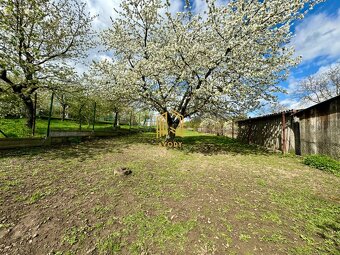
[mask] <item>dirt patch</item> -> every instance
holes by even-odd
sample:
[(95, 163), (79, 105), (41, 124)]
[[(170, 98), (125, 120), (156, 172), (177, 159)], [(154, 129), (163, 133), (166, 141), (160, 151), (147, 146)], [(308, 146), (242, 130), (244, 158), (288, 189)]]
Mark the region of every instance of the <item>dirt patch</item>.
[[(273, 153), (257, 152), (251, 153), (251, 148), (246, 147), (244, 152), (233, 149), (232, 155), (224, 148), (226, 140), (214, 146), (213, 153), (197, 149), (193, 152), (163, 148), (157, 145), (145, 143), (145, 137), (130, 137), (94, 141), (72, 146), (12, 153), (3, 155), (0, 166), (0, 254), (308, 254), (336, 252), (338, 248), (337, 229), (339, 209), (339, 191), (340, 181), (336, 177), (302, 166), (298, 158), (292, 157), (285, 158)], [(123, 166), (134, 171), (129, 176), (116, 176), (113, 170)], [(237, 147), (233, 140), (231, 145), (225, 145), (228, 149)], [(216, 146), (224, 152), (217, 154)]]

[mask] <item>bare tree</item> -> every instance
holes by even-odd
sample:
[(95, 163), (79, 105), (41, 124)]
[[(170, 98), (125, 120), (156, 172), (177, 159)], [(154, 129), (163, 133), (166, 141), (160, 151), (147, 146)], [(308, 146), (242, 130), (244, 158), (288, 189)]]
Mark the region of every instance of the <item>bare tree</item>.
[(305, 79), (301, 81), (294, 93), (299, 99), (305, 102), (319, 103), (335, 96), (340, 95), (340, 63), (332, 66), (327, 70), (325, 72), (319, 73), (309, 76)]
[(289, 110), (286, 106), (279, 102), (275, 101), (273, 102), (267, 102), (260, 107), (256, 112), (259, 115), (266, 115), (271, 114), (278, 113)]
[(336, 95), (340, 95), (340, 64), (338, 64), (334, 66), (331, 66), (327, 73), (327, 75), (330, 81), (332, 87), (335, 88), (335, 93)]

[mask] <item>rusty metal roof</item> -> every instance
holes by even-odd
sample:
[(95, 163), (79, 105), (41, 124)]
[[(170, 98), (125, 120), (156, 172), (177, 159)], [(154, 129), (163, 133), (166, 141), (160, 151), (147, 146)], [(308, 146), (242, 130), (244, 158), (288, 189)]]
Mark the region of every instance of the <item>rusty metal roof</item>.
[(261, 119), (270, 118), (276, 117), (282, 115), (283, 113), (287, 115), (287, 114), (291, 114), (293, 115), (297, 114), (297, 115), (307, 110), (311, 109), (315, 107), (318, 107), (324, 104), (326, 104), (334, 100), (340, 99), (340, 95), (334, 97), (317, 104), (314, 105), (304, 109), (292, 109), (280, 112), (269, 114), (252, 118), (250, 117), (247, 119), (245, 119), (237, 121), (238, 122), (244, 122)]
[(294, 114), (302, 110), (300, 109), (291, 109), (289, 110), (288, 110), (280, 112), (273, 113), (269, 114), (256, 117), (250, 117), (247, 119), (245, 119), (237, 121), (238, 122), (243, 122), (261, 119), (277, 117), (277, 116), (281, 116), (283, 114), (287, 115), (292, 114)]

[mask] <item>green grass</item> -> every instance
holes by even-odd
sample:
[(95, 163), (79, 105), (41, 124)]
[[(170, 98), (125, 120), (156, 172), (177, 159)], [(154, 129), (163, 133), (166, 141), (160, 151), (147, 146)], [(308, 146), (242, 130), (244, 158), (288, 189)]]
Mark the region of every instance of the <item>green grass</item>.
[(35, 203), (44, 197), (46, 195), (42, 192), (40, 191), (38, 191), (33, 194), (32, 195), (29, 199), (29, 203), (33, 204), (34, 203)]
[(148, 246), (154, 245), (158, 247), (163, 250), (166, 249), (166, 245), (175, 245), (178, 250), (184, 250), (185, 239), (184, 237), (195, 227), (196, 223), (194, 219), (188, 221), (178, 222), (173, 222), (168, 218), (166, 214), (159, 214), (153, 217), (148, 216), (145, 212), (141, 211), (137, 211), (136, 213), (126, 216), (122, 221), (125, 226), (127, 231), (135, 236), (138, 241), (129, 247), (131, 253), (136, 254), (140, 254), (146, 251)]
[[(340, 178), (305, 165), (299, 157), (269, 152), (254, 146), (244, 145), (230, 138), (207, 135), (198, 136), (195, 132), (186, 131), (187, 136), (175, 139), (183, 141), (183, 149), (170, 149), (159, 145), (154, 133), (143, 133), (110, 139), (103, 139), (55, 148), (38, 148), (4, 152), (0, 153), (0, 199), (3, 217), (0, 227), (0, 234), (6, 233), (0, 241), (0, 245), (9, 247), (7, 253), (12, 254), (22, 253), (31, 255), (33, 244), (35, 254), (134, 254), (325, 254), (339, 254), (340, 225)], [(133, 171), (130, 176), (118, 176), (114, 174), (115, 168), (124, 166)], [(34, 239), (31, 246), (26, 243), (33, 230), (40, 234)], [(16, 242), (16, 248), (9, 245)]]
[(80, 242), (85, 239), (86, 235), (86, 230), (85, 228), (81, 228), (73, 227), (69, 229), (68, 229), (66, 234), (64, 236), (63, 241), (67, 243), (72, 246), (79, 242)]
[(97, 244), (97, 249), (98, 247), (99, 254), (110, 254), (108, 255), (115, 254), (119, 254), (119, 253), (121, 250), (121, 234), (118, 232), (113, 232), (106, 238), (102, 240)]
[(197, 152), (202, 153), (208, 155), (223, 153), (251, 154), (266, 154), (268, 151), (255, 145), (250, 145), (242, 143), (234, 139), (228, 137), (211, 135), (212, 134), (201, 134), (197, 132), (193, 131), (185, 130), (185, 136), (176, 138), (178, 142), (179, 141), (183, 142), (183, 150), (189, 153), (192, 152)]
[(239, 240), (247, 242), (250, 238), (251, 240), (251, 236), (246, 234), (241, 233), (239, 236)]
[[(31, 131), (26, 126), (26, 119), (0, 119), (0, 129), (9, 137), (31, 137)], [(56, 119), (52, 119), (50, 129), (52, 131), (64, 130), (62, 131), (79, 131), (79, 123), (75, 121), (69, 120), (62, 121)], [(36, 127), (35, 136), (40, 137), (46, 136), (47, 130), (48, 121), (44, 119), (37, 119), (36, 123)], [(113, 129), (111, 123), (96, 123), (95, 127), (95, 131), (112, 131)], [(92, 125), (82, 124), (81, 131), (92, 131)], [(124, 129), (129, 129), (129, 125), (122, 125), (121, 128)], [(138, 127), (133, 126), (132, 129), (137, 131)], [(0, 138), (4, 138), (4, 137), (0, 132)]]
[(304, 158), (304, 164), (314, 167), (320, 170), (332, 173), (338, 176), (340, 176), (340, 161), (338, 161), (325, 155), (309, 155)]

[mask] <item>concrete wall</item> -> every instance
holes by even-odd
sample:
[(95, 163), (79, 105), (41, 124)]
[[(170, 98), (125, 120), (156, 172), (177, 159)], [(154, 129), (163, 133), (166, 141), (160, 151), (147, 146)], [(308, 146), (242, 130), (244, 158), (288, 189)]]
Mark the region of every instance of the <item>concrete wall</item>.
[(45, 138), (1, 138), (0, 141), (0, 150), (3, 149), (23, 148), (26, 147), (35, 147), (46, 146), (51, 145), (51, 139)]
[[(281, 113), (257, 118), (249, 119), (238, 122), (238, 138), (243, 142), (250, 144), (256, 144), (268, 148), (272, 150), (283, 150), (283, 138), (282, 127), (283, 117)], [(285, 151), (291, 151), (295, 152), (295, 136), (294, 129), (295, 125), (290, 111), (285, 114), (285, 121), (286, 125), (285, 130), (285, 136), (286, 144)]]
[(299, 120), (300, 128), (300, 138), (301, 154), (324, 154), (329, 155), (340, 160), (340, 95), (332, 100), (328, 100), (324, 102), (304, 110), (296, 114), (296, 116)]
[(106, 131), (93, 131), (95, 132), (89, 131), (51, 131), (50, 134), (51, 137), (93, 137), (91, 136), (98, 137), (107, 137), (120, 135), (125, 134), (131, 132), (128, 130), (122, 129), (118, 129), (112, 132)]
[[(336, 159), (340, 159), (340, 96), (338, 96), (306, 109), (297, 112), (291, 111), (285, 113), (286, 125), (285, 131), (286, 141), (286, 147), (285, 151), (293, 152), (299, 155), (314, 154), (323, 154), (331, 156)], [(238, 122), (239, 131), (238, 138), (242, 141), (247, 143), (256, 144), (274, 150), (282, 150), (282, 113), (243, 120)]]
[[(51, 136), (46, 138), (0, 138), (0, 150), (20, 148), (35, 147), (48, 146), (60, 144), (65, 144), (72, 142), (72, 140), (77, 139), (81, 140), (83, 139), (99, 137), (110, 137), (122, 135), (129, 134), (129, 130), (118, 130), (114, 132), (104, 132), (100, 131), (96, 132), (61, 131), (57, 131), (51, 132)], [(136, 131), (131, 131), (132, 133)]]

